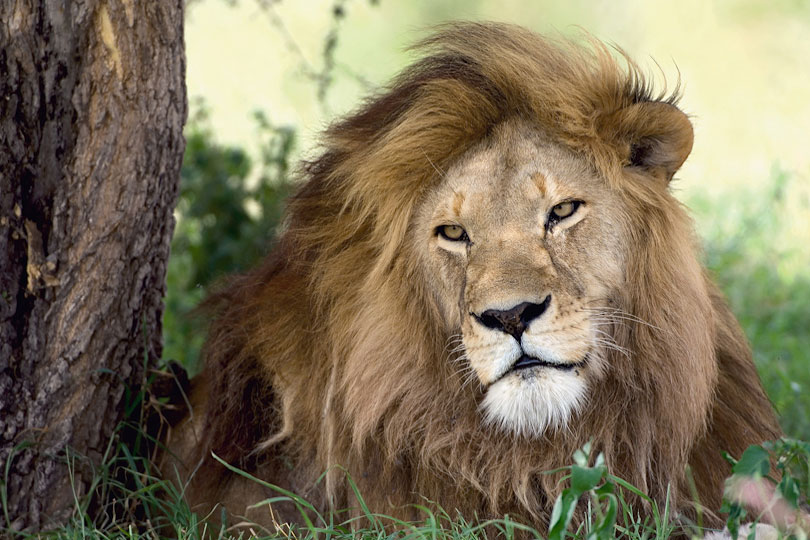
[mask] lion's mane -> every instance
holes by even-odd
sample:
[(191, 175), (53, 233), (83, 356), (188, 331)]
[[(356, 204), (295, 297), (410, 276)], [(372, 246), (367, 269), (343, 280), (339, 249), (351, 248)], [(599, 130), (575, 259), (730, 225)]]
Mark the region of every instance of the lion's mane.
[[(416, 47), (426, 54), (359, 110), (326, 130), (320, 155), (303, 166), (301, 188), (289, 202), (286, 225), (276, 247), (260, 267), (232, 280), (208, 301), (216, 315), (205, 347), (204, 441), (195, 449), (203, 458), (212, 452), (264, 479), (301, 492), (324, 507), (345, 508), (356, 504), (342, 468), (349, 473), (372, 510), (409, 518), (416, 512), (410, 504), (431, 500), (467, 516), (517, 515), (543, 523), (560, 489), (559, 476), (542, 473), (569, 464), (574, 451), (588, 441), (603, 454), (611, 470), (662, 502), (670, 485), (670, 504), (683, 512), (694, 498), (685, 471), (689, 465), (701, 503), (718, 510), (727, 468), (720, 451), (738, 455), (748, 444), (779, 436), (779, 427), (757, 377), (743, 333), (699, 263), (689, 217), (659, 180), (628, 178), (622, 171), (631, 154), (626, 122), (617, 112), (646, 101), (675, 105), (678, 96), (654, 95), (642, 72), (624, 54), (615, 55), (597, 41), (586, 47), (548, 40), (511, 25), (465, 23), (446, 26)], [(410, 232), (415, 205), (455, 160), (499, 123), (512, 116), (528, 119), (589, 161), (628, 201), (634, 243), (626, 246), (626, 289), (616, 292), (616, 307), (631, 315), (613, 330), (616, 343), (631, 355), (609, 352), (610, 369), (585, 408), (569, 426), (538, 439), (517, 437), (481, 424), (480, 390), (466, 384), (448, 358), (448, 336), (418, 267)], [(214, 502), (224, 484), (240, 481), (209, 458), (197, 473), (198, 493)], [(670, 128), (654, 115), (634, 122), (637, 137), (653, 136)], [(319, 475), (328, 470), (325, 481), (313, 488)]]

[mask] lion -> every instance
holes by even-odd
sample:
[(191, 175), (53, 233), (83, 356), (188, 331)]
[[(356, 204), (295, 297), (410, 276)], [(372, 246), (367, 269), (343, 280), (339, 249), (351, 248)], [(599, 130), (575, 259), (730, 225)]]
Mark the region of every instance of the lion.
[(256, 477), (307, 498), (320, 512), (358, 507), (354, 485), (371, 511), (414, 520), (427, 500), (469, 518), (512, 516), (543, 527), (564, 484), (552, 471), (571, 464), (573, 453), (589, 441), (611, 470), (684, 517), (705, 508), (704, 523), (718, 524), (724, 481), (730, 470), (721, 452), (738, 457), (748, 445), (781, 436), (776, 416), (760, 384), (744, 334), (703, 266), (691, 219), (668, 187), (694, 144), (691, 121), (678, 107), (679, 92), (656, 94), (636, 63), (593, 39), (587, 45), (545, 38), (517, 26), (466, 22), (445, 25), (415, 47), (424, 55), (380, 93), (325, 131), (319, 155), (302, 166), (300, 188), (288, 202), (285, 226), (275, 248), (258, 268), (233, 278), (207, 301), (213, 320), (204, 349), (205, 366), (192, 391), (193, 414), (176, 429), (168, 446), (177, 457), (193, 508), (207, 510), (221, 503), (231, 514), (266, 523), (300, 519), (293, 509), (276, 502), (271, 513), (249, 505), (275, 495), (270, 489), (222, 466), (212, 454)]

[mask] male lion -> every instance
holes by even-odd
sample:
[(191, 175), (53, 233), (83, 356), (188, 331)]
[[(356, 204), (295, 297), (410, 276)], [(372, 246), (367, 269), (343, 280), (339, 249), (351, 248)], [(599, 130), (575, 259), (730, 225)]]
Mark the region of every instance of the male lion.
[[(690, 220), (667, 186), (690, 152), (693, 139), (691, 121), (676, 106), (677, 96), (655, 96), (636, 65), (624, 56), (622, 64), (599, 42), (586, 47), (550, 41), (514, 25), (463, 23), (445, 26), (417, 47), (427, 54), (395, 79), (390, 88), (326, 131), (320, 156), (304, 165), (301, 187), (289, 203), (286, 227), (276, 248), (259, 268), (232, 280), (208, 302), (215, 314), (205, 350), (206, 365), (193, 390), (194, 415), (175, 432), (171, 447), (192, 472), (188, 494), (201, 509), (221, 502), (232, 514), (245, 515), (247, 505), (274, 495), (213, 461), (211, 452), (256, 476), (307, 497), (321, 510), (357, 507), (346, 472), (373, 511), (413, 519), (426, 498), (469, 518), (510, 514), (542, 526), (562, 485), (546, 471), (570, 464), (573, 452), (591, 440), (611, 470), (663, 503), (670, 488), (670, 508), (689, 515), (697, 496), (706, 509), (718, 510), (728, 468), (720, 452), (739, 456), (748, 445), (780, 436), (777, 420), (760, 384), (742, 331), (701, 265)], [(276, 507), (276, 519), (294, 519), (285, 507)], [(258, 508), (249, 517), (269, 521), (265, 508)]]

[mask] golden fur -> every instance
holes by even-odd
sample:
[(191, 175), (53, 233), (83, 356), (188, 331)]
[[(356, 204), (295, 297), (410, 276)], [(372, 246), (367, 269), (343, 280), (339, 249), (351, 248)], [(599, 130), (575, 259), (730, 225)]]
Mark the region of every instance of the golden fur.
[[(668, 182), (692, 149), (692, 124), (676, 107), (677, 97), (654, 96), (636, 65), (622, 55), (623, 66), (600, 42), (587, 47), (551, 41), (515, 26), (465, 23), (445, 26), (417, 47), (426, 55), (398, 77), (387, 90), (326, 131), (320, 156), (304, 166), (302, 186), (289, 202), (286, 228), (275, 250), (253, 272), (234, 278), (208, 301), (216, 315), (205, 347), (206, 366), (193, 395), (196, 416), (175, 435), (174, 450), (195, 473), (188, 491), (193, 502), (208, 505), (222, 501), (232, 513), (244, 513), (244, 504), (270, 496), (211, 460), (211, 452), (265, 480), (299, 492), (323, 509), (356, 506), (341, 466), (353, 477), (371, 510), (410, 519), (419, 513), (410, 505), (430, 500), (470, 517), (499, 516), (506, 512), (541, 525), (561, 487), (556, 476), (542, 473), (571, 463), (573, 452), (590, 440), (612, 470), (662, 502), (670, 485), (673, 508), (688, 513), (693, 497), (684, 471), (690, 466), (702, 505), (717, 511), (727, 470), (721, 450), (738, 456), (747, 445), (780, 436), (778, 425), (756, 374), (741, 328), (700, 265), (689, 217), (668, 190)], [(451, 290), (471, 251), (429, 255), (421, 233), (445, 182), (461, 182), (460, 163), (503, 163), (504, 175), (521, 165), (521, 151), (547, 147), (593, 179), (583, 189), (590, 213), (553, 240), (550, 227), (540, 244), (584, 237), (587, 224), (597, 221), (600, 192), (608, 198), (618, 238), (591, 238), (592, 247), (547, 248), (552, 257), (575, 258), (571, 279), (609, 266), (619, 282), (580, 286), (599, 289), (606, 340), (593, 342), (586, 367), (587, 395), (558, 426), (535, 426), (527, 432), (487, 422), (481, 408), (488, 382), (448, 350), (465, 325), (476, 325), (457, 304), (470, 284)], [(535, 174), (525, 188), (545, 204), (556, 204), (542, 175)], [(558, 303), (570, 284), (560, 270), (547, 286)], [(465, 191), (446, 200), (453, 212), (462, 212), (471, 195)], [(509, 264), (513, 246), (492, 255), (491, 264)], [(431, 256), (452, 260), (432, 271)], [(500, 146), (506, 149), (488, 162), (488, 155)], [(474, 374), (481, 384), (464, 384)], [(599, 245), (615, 246), (602, 255)]]

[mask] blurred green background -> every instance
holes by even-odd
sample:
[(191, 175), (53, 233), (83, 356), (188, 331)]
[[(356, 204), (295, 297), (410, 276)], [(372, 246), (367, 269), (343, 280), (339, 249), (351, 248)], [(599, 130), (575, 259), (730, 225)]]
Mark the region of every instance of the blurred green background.
[(351, 110), (362, 97), (380, 86), (413, 58), (405, 49), (433, 24), (452, 19), (487, 19), (518, 23), (544, 33), (577, 37), (584, 30), (627, 51), (661, 83), (674, 84), (680, 74), (684, 95), (681, 105), (695, 123), (695, 149), (672, 185), (677, 195), (690, 209), (704, 243), (706, 264), (726, 293), (753, 346), (760, 373), (788, 434), (810, 441), (810, 125), (810, 0), (684, 0), (677, 2), (622, 1), (414, 0), (189, 0), (186, 14), (187, 78), (191, 107), (176, 230), (169, 267), (167, 305), (164, 322), (165, 358), (180, 361), (194, 371), (204, 334), (204, 323), (190, 313), (216, 278), (247, 268), (271, 247), (297, 160), (313, 151), (319, 131), (332, 119)]

